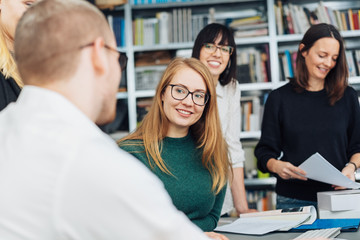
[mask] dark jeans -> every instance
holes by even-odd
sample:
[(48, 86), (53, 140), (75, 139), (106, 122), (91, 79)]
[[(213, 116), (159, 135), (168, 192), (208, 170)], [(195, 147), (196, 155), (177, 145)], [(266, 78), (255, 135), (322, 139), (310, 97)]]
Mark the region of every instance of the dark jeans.
[(276, 208), (279, 209), (293, 208), (313, 205), (317, 210), (317, 202), (302, 200), (290, 198), (279, 195), (277, 195), (276, 202)]

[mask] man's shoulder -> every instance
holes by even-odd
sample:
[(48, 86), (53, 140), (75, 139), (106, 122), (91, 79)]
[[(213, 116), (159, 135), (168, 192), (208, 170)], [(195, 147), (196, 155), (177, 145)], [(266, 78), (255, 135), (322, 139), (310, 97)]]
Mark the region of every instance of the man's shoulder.
[(123, 175), (127, 172), (132, 172), (133, 175), (137, 175), (140, 173), (139, 177), (143, 174), (143, 170), (147, 171), (141, 163), (133, 156), (126, 151), (120, 148), (110, 137), (103, 136), (96, 138), (87, 140), (87, 144), (83, 144), (79, 149), (77, 155), (74, 160), (76, 165), (86, 165), (86, 167), (101, 174), (107, 175), (112, 172), (120, 177), (120, 175)]

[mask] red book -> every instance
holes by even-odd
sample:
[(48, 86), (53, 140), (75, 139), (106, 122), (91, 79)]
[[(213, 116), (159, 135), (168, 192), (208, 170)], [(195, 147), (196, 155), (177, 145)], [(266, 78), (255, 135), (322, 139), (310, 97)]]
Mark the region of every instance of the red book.
[(354, 30), (358, 30), (360, 29), (359, 22), (359, 16), (357, 11), (355, 12), (353, 12), (352, 16), (353, 18)]

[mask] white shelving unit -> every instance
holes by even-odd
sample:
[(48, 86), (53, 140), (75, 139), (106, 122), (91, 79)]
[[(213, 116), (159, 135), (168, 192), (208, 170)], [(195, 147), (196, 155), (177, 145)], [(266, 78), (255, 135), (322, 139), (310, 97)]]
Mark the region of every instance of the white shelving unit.
[[(132, 25), (133, 15), (149, 11), (170, 11), (174, 8), (190, 7), (191, 8), (209, 8), (212, 4), (215, 8), (227, 5), (234, 11), (233, 6), (239, 7), (241, 5), (247, 6), (256, 4), (261, 5), (266, 9), (268, 24), (268, 35), (266, 36), (236, 39), (236, 43), (239, 48), (246, 46), (258, 46), (264, 44), (269, 45), (270, 68), (271, 82), (257, 83), (247, 83), (241, 84), (240, 91), (252, 91), (257, 90), (264, 91), (269, 91), (283, 85), (287, 81), (281, 81), (280, 76), (278, 55), (282, 45), (290, 44), (296, 47), (303, 36), (302, 34), (282, 35), (277, 35), (274, 7), (276, 0), (209, 0), (205, 1), (181, 2), (162, 4), (132, 5), (129, 3), (115, 9), (115, 11), (124, 11), (126, 37), (125, 37), (126, 47), (118, 50), (125, 51), (128, 57), (127, 76), (127, 93), (122, 92), (117, 94), (118, 99), (127, 99), (128, 103), (129, 125), (129, 131), (135, 130), (137, 123), (137, 113), (136, 102), (138, 98), (152, 97), (156, 90), (145, 90), (137, 91), (135, 81), (136, 72), (135, 63), (135, 54), (141, 52), (164, 50), (191, 49), (194, 42), (176, 43), (172, 43), (164, 45), (144, 46), (133, 46), (133, 32)], [(349, 8), (360, 8), (360, 1), (352, 0), (340, 1), (324, 0), (325, 5), (331, 6), (335, 9), (340, 3)], [(310, 0), (291, 0), (287, 2), (299, 5), (306, 5), (312, 11), (320, 1)], [(360, 39), (360, 29), (353, 31), (348, 31), (340, 32), (345, 39), (351, 38)], [(254, 132), (242, 132), (242, 138), (258, 139), (260, 136), (260, 131)], [(360, 84), (360, 76), (349, 79), (350, 84)]]

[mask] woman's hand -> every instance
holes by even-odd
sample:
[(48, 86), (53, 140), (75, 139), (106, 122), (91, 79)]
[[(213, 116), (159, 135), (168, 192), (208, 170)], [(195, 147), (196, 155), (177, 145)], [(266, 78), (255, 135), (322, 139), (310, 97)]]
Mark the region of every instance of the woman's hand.
[(355, 181), (355, 168), (353, 164), (349, 164), (342, 169), (342, 174), (344, 175), (353, 181)]
[[(354, 171), (355, 169), (353, 165), (351, 164), (349, 164), (342, 169), (342, 174), (349, 178), (350, 180), (355, 181), (355, 171)], [(345, 187), (335, 186), (333, 186), (335, 190), (347, 189)]]
[(290, 163), (272, 158), (268, 161), (267, 166), (267, 168), (272, 172), (277, 174), (278, 175), (283, 179), (287, 180), (292, 179), (307, 180), (306, 176), (305, 178), (306, 172)]
[(219, 240), (229, 240), (227, 237), (221, 234), (213, 232), (204, 232), (210, 239)]

